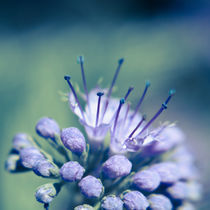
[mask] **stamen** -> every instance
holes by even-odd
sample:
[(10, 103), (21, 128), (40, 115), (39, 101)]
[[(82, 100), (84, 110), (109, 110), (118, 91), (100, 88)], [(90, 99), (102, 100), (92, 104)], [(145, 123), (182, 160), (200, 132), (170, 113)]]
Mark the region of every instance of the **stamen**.
[(83, 56), (79, 56), (77, 60), (81, 67), (81, 71), (83, 83), (85, 94), (86, 94), (87, 102), (89, 101), (88, 93), (86, 80), (85, 76), (84, 67), (83, 63), (84, 65), (84, 57)]
[(117, 123), (120, 111), (122, 106), (125, 102), (125, 99), (123, 98), (119, 100), (121, 101), (120, 102), (117, 110), (115, 119), (114, 123), (113, 134), (114, 135), (116, 128)]
[(119, 59), (117, 68), (115, 72), (115, 74), (112, 81), (111, 85), (108, 91), (107, 98), (105, 103), (105, 107), (103, 113), (103, 115), (102, 120), (105, 114), (109, 103), (109, 99), (111, 95), (112, 91), (112, 90), (114, 86), (120, 70), (122, 65), (124, 61), (124, 59), (122, 58), (120, 59)]
[(148, 89), (150, 85), (150, 82), (148, 81), (146, 81), (145, 88), (141, 97), (138, 103), (132, 116), (131, 115), (131, 120), (134, 118), (138, 111), (143, 101)]
[(127, 98), (133, 90), (135, 88), (133, 87), (129, 87), (129, 88), (124, 98), (126, 101)]
[(71, 77), (67, 75), (68, 76), (64, 76), (64, 78), (67, 82), (74, 96), (75, 100), (77, 103), (80, 110), (81, 114), (83, 118), (83, 120), (85, 120), (84, 113), (83, 113), (81, 105), (79, 101), (76, 93), (75, 90), (70, 81)]
[(97, 93), (98, 99), (97, 111), (96, 116), (96, 122), (95, 126), (97, 127), (99, 118), (100, 109), (101, 97), (105, 94), (103, 92), (99, 92)]
[(167, 109), (167, 105), (170, 100), (175, 93), (175, 90), (170, 90), (169, 93), (169, 95), (165, 102), (163, 103), (161, 107), (158, 111), (153, 117), (144, 127), (139, 133), (138, 135), (141, 135), (154, 121), (162, 112), (163, 110)]
[(146, 115), (143, 115), (142, 119), (140, 121), (135, 128), (131, 133), (128, 138), (131, 138), (137, 130), (141, 125), (143, 122), (144, 121), (146, 120)]

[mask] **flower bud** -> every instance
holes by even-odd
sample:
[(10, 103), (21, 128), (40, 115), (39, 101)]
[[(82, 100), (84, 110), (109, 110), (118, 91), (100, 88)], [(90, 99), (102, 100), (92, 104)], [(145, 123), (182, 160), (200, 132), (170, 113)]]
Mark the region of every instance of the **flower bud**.
[(123, 195), (123, 199), (125, 208), (129, 210), (135, 210), (133, 209), (140, 210), (146, 210), (149, 205), (149, 204), (146, 198), (143, 194), (138, 191), (131, 191), (127, 192), (127, 193)]
[(74, 210), (93, 210), (95, 209), (91, 206), (86, 204), (82, 204), (84, 205), (80, 205), (74, 208)]
[(79, 182), (79, 186), (81, 190), (82, 194), (88, 198), (98, 198), (103, 194), (104, 188), (100, 180), (100, 179), (95, 178), (94, 176), (89, 175), (85, 177)]
[(13, 147), (16, 151), (20, 152), (21, 149), (28, 147), (32, 147), (33, 145), (33, 141), (32, 137), (31, 137), (28, 135), (24, 133), (20, 133), (16, 134), (13, 138)]
[(70, 161), (66, 163), (61, 167), (60, 172), (60, 174), (63, 180), (70, 182), (79, 181), (82, 177), (85, 171), (85, 170), (78, 162), (74, 161)]
[(179, 177), (179, 171), (176, 165), (177, 164), (175, 164), (171, 162), (165, 162), (161, 163), (155, 164), (151, 166), (151, 170), (153, 170), (157, 172), (160, 176), (161, 180), (162, 183), (169, 184), (173, 183), (177, 181), (178, 181)]
[(45, 159), (40, 159), (42, 160), (37, 161), (33, 168), (34, 173), (38, 175), (38, 176), (47, 177), (58, 177), (60, 175), (59, 172), (59, 168), (53, 163)]
[(186, 202), (185, 201), (182, 205), (177, 208), (177, 210), (196, 210), (195, 206), (190, 203)]
[(23, 166), (27, 168), (31, 168), (31, 169), (35, 166), (36, 162), (46, 158), (43, 156), (45, 155), (41, 154), (41, 152), (39, 150), (34, 147), (29, 147), (31, 148), (25, 148), (20, 151), (20, 159)]
[(188, 188), (186, 183), (184, 182), (179, 181), (177, 182), (173, 185), (167, 188), (167, 190), (166, 190), (170, 197), (175, 200), (183, 200), (187, 198), (188, 194)]
[(148, 198), (149, 204), (150, 204), (149, 208), (152, 210), (172, 210), (172, 204), (170, 200), (165, 196), (160, 194), (151, 194)]
[(54, 140), (56, 136), (60, 134), (60, 130), (59, 126), (55, 120), (47, 117), (44, 117), (40, 119), (36, 125), (36, 131), (41, 137), (46, 138), (50, 138)]
[(116, 195), (108, 195), (110, 196), (105, 196), (107, 197), (103, 198), (101, 206), (102, 209), (107, 210), (123, 210), (123, 202), (120, 198), (115, 196)]
[(7, 159), (5, 163), (5, 169), (9, 172), (11, 173), (20, 172), (26, 171), (27, 169), (21, 165), (20, 160), (20, 158), (18, 154), (10, 154)]
[(61, 135), (61, 139), (65, 147), (67, 148), (74, 153), (78, 155), (81, 155), (86, 149), (86, 144), (85, 139), (83, 135), (80, 131), (80, 130), (74, 127), (69, 127), (71, 128), (66, 128), (62, 130)]
[(140, 190), (146, 191), (149, 192), (154, 191), (160, 184), (160, 177), (158, 173), (156, 171), (152, 170), (143, 170), (137, 173), (133, 176), (133, 184)]
[(122, 177), (127, 175), (131, 172), (132, 164), (125, 156), (121, 155), (115, 155), (111, 157), (103, 164), (103, 172), (107, 177), (112, 179)]
[(59, 192), (61, 187), (62, 186), (58, 183), (53, 184), (51, 183), (47, 183), (49, 184), (40, 185), (42, 186), (38, 187), (35, 193), (36, 200), (41, 203), (48, 204), (54, 199)]

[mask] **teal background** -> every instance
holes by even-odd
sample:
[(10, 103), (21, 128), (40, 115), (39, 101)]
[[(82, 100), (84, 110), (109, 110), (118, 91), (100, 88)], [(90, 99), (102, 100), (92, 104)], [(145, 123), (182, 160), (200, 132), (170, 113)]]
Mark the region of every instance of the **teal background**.
[[(134, 105), (143, 90), (145, 80), (148, 79), (153, 83), (141, 110), (151, 118), (167, 95), (169, 88), (175, 88), (177, 93), (166, 112), (160, 117), (158, 121), (168, 120), (172, 122), (176, 121), (186, 134), (188, 146), (197, 158), (197, 164), (201, 172), (201, 180), (205, 187), (203, 199), (198, 205), (197, 209), (209, 209), (209, 180), (210, 170), (208, 161), (210, 157), (209, 152), (209, 136), (210, 90), (209, 86), (210, 80), (210, 53), (209, 40), (210, 34), (208, 6), (206, 2), (202, 1), (197, 5), (193, 0), (191, 5), (174, 1), (176, 5), (168, 6), (162, 1), (156, 6), (147, 8), (144, 4), (136, 1), (116, 3), (107, 5), (103, 0), (101, 4), (91, 1), (87, 4), (63, 1), (59, 2), (53, 1), (53, 5), (43, 5), (39, 2), (27, 3), (21, 0), (19, 4), (7, 4), (2, 2), (0, 24), (0, 120), (0, 156), (1, 166), (0, 173), (1, 177), (0, 182), (0, 209), (5, 210), (13, 209), (18, 210), (26, 209), (37, 210), (42, 208), (40, 204), (35, 201), (34, 194), (36, 187), (48, 181), (35, 176), (33, 173), (17, 174), (9, 174), (4, 171), (4, 162), (11, 145), (13, 135), (18, 132), (26, 132), (36, 136), (34, 126), (41, 116), (48, 116), (56, 119), (62, 128), (70, 126), (79, 126), (77, 119), (71, 112), (67, 103), (62, 101), (59, 91), (67, 92), (68, 88), (62, 77), (66, 74), (70, 74), (73, 81), (77, 82), (82, 88), (80, 69), (76, 61), (76, 57), (81, 54), (85, 56), (85, 70), (89, 89), (93, 88), (99, 78), (103, 78), (102, 86), (107, 87), (110, 83), (119, 58), (124, 57), (125, 62), (117, 82), (117, 89), (114, 95), (121, 97), (129, 85), (133, 85), (136, 89), (130, 98)], [(68, 192), (64, 189), (52, 205), (53, 209), (67, 209)], [(154, 1), (150, 1), (151, 6)]]

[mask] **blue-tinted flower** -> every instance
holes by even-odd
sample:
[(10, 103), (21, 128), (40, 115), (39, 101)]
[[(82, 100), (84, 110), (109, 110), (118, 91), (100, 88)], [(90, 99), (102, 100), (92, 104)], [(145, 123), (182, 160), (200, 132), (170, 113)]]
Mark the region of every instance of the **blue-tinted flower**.
[(146, 210), (149, 205), (149, 203), (146, 198), (141, 192), (137, 191), (130, 191), (126, 193), (123, 196), (123, 200), (125, 208), (129, 210)]
[(31, 137), (28, 135), (24, 133), (20, 133), (16, 134), (13, 138), (13, 149), (14, 149), (19, 152), (22, 151), (20, 150), (27, 147), (31, 147), (33, 146), (33, 142), (32, 137)]
[(108, 196), (107, 196), (103, 199), (101, 204), (101, 208), (105, 210), (123, 210), (123, 202), (120, 198), (115, 196), (116, 195), (110, 195)]
[(125, 156), (121, 155), (115, 155), (111, 157), (103, 164), (103, 172), (107, 177), (112, 179), (122, 177), (127, 175), (131, 172), (132, 164)]
[(166, 196), (159, 194), (151, 194), (148, 198), (149, 204), (149, 208), (152, 210), (172, 210), (173, 207), (171, 202)]
[(79, 182), (79, 186), (81, 190), (82, 194), (88, 198), (98, 198), (103, 194), (104, 188), (100, 180), (94, 177), (94, 176), (89, 175), (85, 177)]
[(31, 169), (35, 166), (38, 161), (45, 159), (44, 155), (36, 148), (34, 147), (28, 147), (30, 148), (25, 148), (20, 151), (20, 159), (23, 166), (27, 168), (31, 168)]
[(37, 201), (45, 204), (49, 204), (54, 198), (60, 190), (60, 186), (59, 184), (55, 184), (49, 183), (50, 184), (45, 184), (37, 188), (36, 193), (35, 191), (35, 196)]
[[(175, 209), (180, 210), (193, 209), (191, 203), (197, 201), (202, 194), (199, 182), (199, 174), (194, 162), (194, 157), (187, 149), (185, 143), (186, 137), (177, 125), (164, 122), (159, 126), (154, 128), (153, 123), (167, 107), (175, 92), (171, 90), (165, 101), (159, 107), (156, 113), (147, 121), (145, 114), (139, 112), (149, 87), (150, 83), (146, 82), (145, 88), (136, 102), (133, 110), (127, 99), (135, 88), (129, 87), (126, 93), (117, 98), (112, 98), (112, 92), (124, 59), (120, 59), (110, 87), (102, 88), (98, 86), (88, 92), (84, 69), (84, 59), (81, 55), (77, 61), (80, 64), (84, 89), (84, 94), (72, 85), (70, 76), (64, 77), (70, 88), (70, 93), (67, 94), (71, 109), (77, 116), (87, 135), (83, 134), (78, 128), (74, 127), (63, 128), (61, 132), (55, 120), (45, 117), (41, 119), (36, 126), (37, 133), (42, 137), (53, 141), (42, 141), (22, 133), (16, 135), (13, 140), (13, 146), (9, 153), (5, 166), (6, 170), (13, 173), (33, 170), (36, 175), (46, 178), (58, 179), (56, 184), (46, 184), (38, 188), (35, 194), (37, 200), (44, 204), (44, 208), (47, 210), (51, 201), (57, 196), (61, 188), (66, 186), (70, 191), (71, 202), (67, 208), (78, 210), (90, 210), (94, 209), (115, 210), (129, 209), (142, 210), (148, 209), (155, 210), (166, 210)], [(80, 103), (80, 96), (85, 102)]]
[(150, 192), (155, 190), (160, 184), (161, 178), (160, 180), (160, 176), (156, 171), (152, 170), (143, 170), (137, 173), (133, 176), (133, 184), (140, 190), (146, 191)]
[(85, 170), (78, 162), (74, 161), (70, 161), (66, 163), (61, 167), (60, 172), (60, 174), (63, 180), (70, 182), (77, 181), (79, 181), (82, 177), (85, 171)]
[(59, 175), (59, 168), (53, 163), (48, 160), (44, 159), (40, 159), (42, 160), (37, 161), (34, 166), (33, 169), (34, 173), (38, 175), (38, 176), (47, 177), (58, 177)]
[(80, 130), (74, 127), (69, 127), (71, 128), (66, 128), (62, 130), (61, 135), (61, 139), (65, 147), (74, 153), (78, 155), (81, 155), (86, 149), (86, 144), (85, 139), (83, 135), (80, 131)]
[(54, 140), (56, 136), (60, 134), (60, 130), (59, 126), (55, 120), (51, 118), (45, 117), (42, 118), (37, 122), (36, 127), (36, 132), (42, 137), (46, 138), (50, 138)]
[(161, 163), (155, 164), (151, 166), (151, 170), (152, 170), (156, 171), (159, 175), (162, 183), (169, 184), (174, 183), (179, 180), (180, 176), (179, 175), (179, 169), (175, 163), (171, 162), (165, 162)]

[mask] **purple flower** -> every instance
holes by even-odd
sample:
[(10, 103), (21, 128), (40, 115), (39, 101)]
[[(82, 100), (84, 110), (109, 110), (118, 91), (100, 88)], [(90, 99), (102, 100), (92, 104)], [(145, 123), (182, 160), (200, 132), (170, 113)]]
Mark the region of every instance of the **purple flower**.
[(105, 196), (107, 197), (103, 198), (101, 205), (101, 208), (105, 210), (123, 210), (123, 202), (120, 198), (115, 196), (116, 195), (108, 195), (110, 196)]
[(16, 134), (13, 138), (13, 147), (16, 151), (20, 152), (20, 150), (27, 147), (31, 147), (33, 146), (32, 137), (31, 137), (28, 135), (24, 133), (20, 133)]
[(121, 155), (115, 155), (111, 157), (103, 164), (102, 170), (103, 168), (103, 173), (109, 178), (113, 179), (125, 176), (129, 174), (131, 172), (132, 164), (125, 156)]
[(37, 189), (35, 195), (37, 201), (45, 204), (49, 204), (54, 198), (57, 195), (58, 191), (58, 190), (54, 184), (48, 183), (50, 184), (45, 184), (41, 186), (38, 188)]
[(45, 117), (44, 117), (40, 119), (36, 125), (36, 131), (41, 137), (46, 138), (50, 138), (54, 140), (56, 136), (60, 134), (60, 130), (59, 126), (55, 120), (51, 118)]
[(74, 127), (69, 127), (71, 128), (66, 128), (62, 130), (61, 135), (61, 139), (65, 147), (67, 148), (74, 153), (78, 155), (81, 155), (86, 149), (86, 144), (85, 139), (83, 135), (80, 131), (80, 130)]
[(179, 170), (175, 163), (171, 162), (163, 162), (161, 163), (155, 164), (151, 166), (151, 170), (153, 170), (157, 172), (160, 176), (161, 180), (162, 183), (169, 184), (176, 182), (180, 178), (179, 174)]
[(149, 205), (150, 203), (149, 208), (152, 210), (172, 210), (173, 206), (172, 208), (172, 204), (171, 202), (166, 196), (159, 194), (152, 194), (148, 197)]
[(127, 192), (127, 193), (123, 195), (123, 199), (125, 208), (129, 210), (146, 210), (149, 205), (149, 204), (146, 198), (143, 194), (138, 191), (131, 191)]
[(40, 161), (41, 160), (45, 159), (44, 155), (36, 148), (34, 147), (30, 147), (28, 148), (29, 147), (22, 149), (20, 152), (20, 158), (21, 162), (24, 167), (32, 169), (36, 164), (36, 162)]
[(172, 199), (177, 200), (183, 200), (187, 198), (188, 192), (188, 188), (186, 183), (184, 182), (178, 181), (180, 182), (177, 182), (173, 185), (172, 186), (167, 188), (167, 192)]
[(74, 210), (93, 210), (95, 209), (91, 206), (87, 204), (82, 204), (84, 205), (80, 205), (74, 208)]
[(78, 162), (74, 161), (70, 161), (66, 163), (61, 167), (60, 172), (60, 174), (63, 180), (70, 182), (79, 181), (82, 177), (85, 171), (85, 170)]
[(154, 136), (152, 138), (154, 139), (152, 143), (144, 147), (143, 153), (150, 156), (154, 156), (168, 151), (172, 149), (176, 146), (183, 142), (184, 138), (185, 139), (184, 135), (181, 130), (172, 124), (172, 125), (163, 124), (162, 126), (155, 130), (150, 134), (150, 135)]
[(40, 159), (42, 160), (37, 161), (34, 166), (33, 169), (34, 173), (38, 175), (38, 176), (47, 177), (58, 177), (59, 175), (59, 170), (57, 166), (53, 163), (45, 159)]
[(146, 191), (150, 192), (155, 190), (160, 184), (160, 177), (158, 173), (156, 171), (152, 170), (143, 170), (137, 173), (133, 176), (133, 184), (140, 190)]
[(79, 182), (79, 186), (81, 190), (82, 194), (88, 198), (98, 198), (103, 194), (104, 188), (100, 180), (100, 179), (95, 178), (94, 176), (89, 175), (85, 177)]

